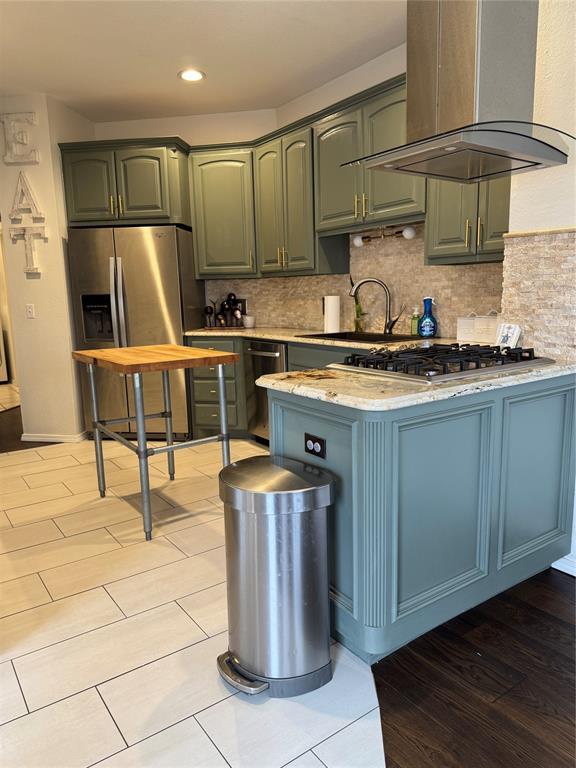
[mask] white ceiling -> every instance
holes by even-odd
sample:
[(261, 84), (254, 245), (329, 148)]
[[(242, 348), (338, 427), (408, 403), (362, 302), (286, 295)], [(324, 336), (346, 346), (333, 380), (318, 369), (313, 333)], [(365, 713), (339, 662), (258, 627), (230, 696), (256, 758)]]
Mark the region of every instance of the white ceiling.
[[(47, 93), (96, 122), (275, 108), (405, 42), (406, 0), (194, 0), (52, 1), (0, 1), (0, 92), (9, 93), (34, 91)], [(184, 83), (175, 76), (184, 67), (195, 67), (207, 73), (207, 79), (199, 84)]]

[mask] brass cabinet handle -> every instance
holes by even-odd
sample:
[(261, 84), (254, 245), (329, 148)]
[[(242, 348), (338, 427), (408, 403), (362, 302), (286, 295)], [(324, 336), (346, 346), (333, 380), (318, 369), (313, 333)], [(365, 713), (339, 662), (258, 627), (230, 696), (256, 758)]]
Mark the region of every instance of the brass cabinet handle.
[(124, 215), (124, 208), (122, 195), (119, 194), (118, 197), (119, 214), (122, 216)]
[(355, 194), (354, 197), (354, 218), (358, 218), (358, 213), (359, 199), (357, 194)]
[(469, 219), (466, 219), (465, 224), (465, 248), (467, 249), (469, 248), (470, 240), (470, 230), (471, 228)]
[(277, 249), (277, 264), (280, 268), (281, 267), (283, 266), (282, 261), (282, 250), (279, 246)]
[(477, 249), (480, 249), (482, 244), (482, 221), (480, 217), (478, 217), (477, 222), (477, 230), (476, 243)]
[(114, 200), (114, 196), (110, 194), (109, 199), (109, 207), (110, 215), (114, 217), (115, 211)]
[(216, 390), (212, 390), (214, 389), (208, 391), (210, 392), (208, 393), (212, 394), (216, 394)]
[(286, 262), (287, 252), (285, 248), (282, 248), (282, 265), (283, 269), (286, 269)]
[(362, 195), (362, 218), (366, 217), (367, 213), (367, 208), (368, 198), (367, 196), (364, 192)]

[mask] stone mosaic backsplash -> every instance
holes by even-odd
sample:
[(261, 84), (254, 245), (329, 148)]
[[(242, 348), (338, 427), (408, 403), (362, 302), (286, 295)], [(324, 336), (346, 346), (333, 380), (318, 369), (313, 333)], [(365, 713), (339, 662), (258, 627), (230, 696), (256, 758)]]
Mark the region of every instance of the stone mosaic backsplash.
[[(424, 262), (423, 225), (419, 225), (414, 240), (392, 237), (371, 241), (359, 249), (351, 245), (351, 275), (355, 281), (368, 277), (380, 278), (389, 286), (392, 297), (392, 316), (397, 315), (403, 302), (407, 308), (395, 329), (399, 333), (409, 333), (412, 310), (415, 305), (421, 310), (422, 298), (429, 295), (435, 298), (435, 314), (439, 322), (439, 334), (445, 337), (456, 335), (456, 318), (473, 312), (484, 314), (493, 309), (500, 312), (502, 292), (502, 263), (495, 263), (448, 266), (443, 265), (427, 266)], [(255, 315), (257, 325), (309, 329), (323, 328), (322, 299), (323, 295), (341, 295), (341, 330), (352, 330), (354, 323), (354, 301), (349, 295), (350, 284), (349, 275), (285, 277), (206, 281), (206, 296), (217, 301), (231, 291), (248, 300), (249, 313)], [(378, 286), (366, 285), (360, 289), (359, 295), (364, 311), (368, 313), (367, 330), (382, 331), (384, 324), (384, 293)]]
[(561, 361), (576, 362), (576, 229), (561, 232), (521, 233), (508, 235), (505, 239), (502, 312), (505, 320), (523, 327), (522, 346), (534, 346), (537, 354)]

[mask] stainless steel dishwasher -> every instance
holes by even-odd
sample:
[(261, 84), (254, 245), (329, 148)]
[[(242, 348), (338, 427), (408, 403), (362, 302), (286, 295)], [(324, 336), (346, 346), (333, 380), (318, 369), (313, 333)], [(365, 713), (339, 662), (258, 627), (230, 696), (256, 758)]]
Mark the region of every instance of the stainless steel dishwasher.
[(248, 391), (254, 391), (254, 399), (253, 408), (248, 403), (249, 423), (249, 431), (256, 436), (268, 439), (269, 434), (268, 405), (267, 390), (254, 384), (260, 376), (287, 371), (287, 349), (286, 344), (253, 340), (248, 342), (245, 349), (248, 359)]

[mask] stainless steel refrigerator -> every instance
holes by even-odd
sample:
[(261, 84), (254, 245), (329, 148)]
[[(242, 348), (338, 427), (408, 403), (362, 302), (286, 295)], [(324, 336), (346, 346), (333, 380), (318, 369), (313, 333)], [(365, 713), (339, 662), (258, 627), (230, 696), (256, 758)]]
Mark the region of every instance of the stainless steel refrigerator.
[[(168, 343), (182, 344), (184, 330), (200, 327), (205, 299), (203, 282), (196, 279), (194, 271), (192, 233), (176, 226), (154, 226), (150, 227), (115, 227), (70, 229), (68, 241), (68, 259), (77, 349), (95, 349)], [(131, 377), (97, 369), (96, 374), (101, 419), (135, 416)], [(178, 435), (189, 435), (185, 377), (184, 370), (170, 371), (174, 431)], [(157, 413), (163, 410), (161, 373), (144, 374), (144, 393), (146, 413)], [(86, 370), (82, 370), (82, 392), (86, 429), (90, 431), (92, 422)], [(147, 420), (148, 434), (165, 434), (164, 419)], [(131, 433), (129, 421), (114, 426), (117, 432)]]

